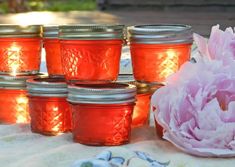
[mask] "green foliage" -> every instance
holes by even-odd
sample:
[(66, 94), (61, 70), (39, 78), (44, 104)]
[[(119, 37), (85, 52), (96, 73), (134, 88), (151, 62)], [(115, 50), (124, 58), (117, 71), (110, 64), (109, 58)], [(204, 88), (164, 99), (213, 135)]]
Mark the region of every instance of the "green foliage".
[(57, 0), (51, 0), (47, 5), (47, 10), (54, 11), (63, 11), (80, 10), (95, 10), (96, 8), (96, 1), (94, 0), (63, 0), (57, 1), (59, 0), (55, 1)]
[[(26, 4), (28, 9), (32, 11), (65, 11), (82, 10), (95, 10), (96, 8), (96, 0), (26, 0)], [(9, 11), (7, 3), (7, 1), (0, 3), (0, 13), (6, 13)]]
[(29, 0), (28, 4), (32, 10), (43, 11), (64, 11), (81, 10), (95, 10), (96, 8), (96, 1), (94, 0)]
[(3, 14), (8, 12), (8, 7), (7, 2), (4, 2), (0, 3), (0, 13), (4, 13)]

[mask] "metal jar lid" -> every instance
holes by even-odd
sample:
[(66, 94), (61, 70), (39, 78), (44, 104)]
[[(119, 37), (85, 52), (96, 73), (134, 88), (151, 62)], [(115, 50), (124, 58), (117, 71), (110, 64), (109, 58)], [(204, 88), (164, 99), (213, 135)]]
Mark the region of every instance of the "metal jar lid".
[(17, 76), (4, 75), (0, 75), (0, 88), (7, 89), (26, 89), (26, 80), (37, 77), (43, 74), (37, 74), (37, 75)]
[(43, 28), (43, 37), (46, 38), (58, 38), (59, 34), (59, 26), (57, 25), (44, 25)]
[(119, 74), (117, 81), (123, 83), (132, 84), (136, 86), (137, 88), (137, 94), (151, 93), (151, 94), (155, 92), (155, 91), (165, 85), (161, 84), (162, 83), (143, 83), (135, 81), (133, 75), (131, 74)]
[(124, 25), (62, 25), (60, 26), (59, 27), (59, 38), (62, 39), (71, 39), (92, 40), (98, 40), (117, 39), (123, 39), (123, 34)]
[(135, 102), (136, 88), (134, 85), (121, 83), (111, 83), (107, 84), (97, 84), (89, 85), (81, 84), (73, 86), (68, 86), (68, 98), (67, 100), (72, 103), (76, 103), (95, 104), (114, 104), (127, 103), (131, 103)]
[(158, 25), (139, 25), (128, 27), (128, 29), (129, 39), (130, 43), (134, 43), (153, 44), (176, 44), (187, 43), (191, 43), (193, 42), (192, 31), (192, 27), (188, 25), (174, 24), (162, 24)]
[(119, 74), (117, 81), (123, 83), (132, 84), (136, 86), (137, 88), (137, 94), (139, 94), (150, 93), (150, 86), (148, 84), (142, 83), (135, 81), (133, 75), (131, 74)]
[(30, 25), (24, 26), (20, 25), (0, 24), (0, 38), (26, 38), (41, 37), (42, 35), (42, 26), (40, 25)]
[(46, 77), (48, 78), (39, 78), (31, 79), (27, 80), (27, 86), (28, 94), (31, 96), (35, 96), (52, 97), (66, 97), (67, 95), (67, 85), (64, 79), (62, 78), (50, 78)]

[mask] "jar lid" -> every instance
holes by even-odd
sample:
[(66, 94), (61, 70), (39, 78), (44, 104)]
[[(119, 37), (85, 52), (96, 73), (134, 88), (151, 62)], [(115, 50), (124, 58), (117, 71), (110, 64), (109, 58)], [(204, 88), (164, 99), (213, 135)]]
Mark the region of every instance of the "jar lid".
[(58, 38), (59, 32), (59, 26), (57, 25), (44, 25), (43, 28), (43, 37), (46, 38)]
[(72, 86), (68, 86), (68, 101), (72, 103), (79, 103), (98, 104), (115, 104), (135, 102), (136, 88), (134, 85), (121, 83), (109, 83), (107, 84), (79, 84)]
[(123, 83), (132, 84), (136, 86), (137, 88), (137, 92), (138, 94), (149, 93), (150, 91), (150, 86), (148, 84), (142, 83), (135, 81), (133, 75), (131, 74), (119, 74), (117, 81)]
[(9, 89), (26, 89), (26, 80), (28, 80), (28, 79), (37, 77), (41, 75), (41, 76), (44, 74), (39, 74), (35, 75), (31, 75), (23, 76), (25, 75), (20, 76), (16, 76), (4, 75), (0, 75), (0, 88)]
[(91, 40), (97, 40), (116, 39), (123, 39), (123, 33), (124, 25), (62, 25), (60, 26), (59, 27), (59, 38), (64, 39), (72, 39)]
[(29, 25), (25, 26), (19, 25), (1, 24), (0, 27), (0, 38), (7, 38), (11, 37), (16, 38), (22, 38), (41, 37), (42, 33), (42, 26), (40, 25)]
[(67, 85), (64, 79), (65, 78), (50, 78), (47, 77), (43, 78), (36, 78), (27, 80), (27, 86), (28, 94), (31, 96), (35, 96), (52, 97), (66, 97), (67, 95)]
[(192, 31), (192, 27), (188, 25), (174, 24), (161, 24), (157, 25), (140, 25), (132, 26), (128, 28), (129, 37), (129, 41), (132, 43), (155, 44), (172, 44), (187, 43), (191, 43), (193, 42)]
[(163, 86), (164, 86), (163, 84), (159, 83), (144, 83), (135, 81), (133, 75), (131, 74), (119, 74), (117, 81), (123, 83), (131, 84), (136, 86), (137, 88), (137, 93), (140, 94), (149, 93), (153, 93), (158, 89)]

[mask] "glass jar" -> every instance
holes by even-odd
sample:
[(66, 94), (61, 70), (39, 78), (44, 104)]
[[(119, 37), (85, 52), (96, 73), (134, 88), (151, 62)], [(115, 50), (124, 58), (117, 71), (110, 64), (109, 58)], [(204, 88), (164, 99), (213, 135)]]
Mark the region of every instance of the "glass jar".
[(132, 127), (137, 127), (147, 125), (149, 125), (150, 107), (150, 99), (152, 94), (150, 90), (150, 86), (146, 84), (141, 83), (134, 81), (133, 76), (132, 74), (119, 74), (118, 81), (123, 83), (127, 83), (135, 85), (137, 87), (136, 104), (134, 108), (132, 119)]
[(117, 83), (110, 83), (108, 84), (91, 84), (93, 85), (78, 84), (74, 86), (68, 86), (68, 100), (71, 106), (73, 115), (73, 137), (75, 142), (77, 142), (88, 145), (119, 145), (127, 143), (129, 141), (131, 128), (131, 120), (135, 99), (136, 91), (136, 87), (132, 85)]
[(59, 27), (59, 36), (61, 40), (61, 50), (63, 69), (67, 82), (74, 83), (103, 83), (113, 81), (117, 79), (119, 71), (119, 65), (123, 40), (123, 25), (64, 25)]
[(0, 74), (20, 75), (27, 74), (36, 74), (39, 72), (41, 57), (41, 34), (42, 30), (40, 25), (31, 25), (27, 26), (13, 25), (0, 25)]
[(139, 25), (137, 26), (133, 26), (128, 28), (132, 63), (134, 77), (138, 82), (153, 83), (164, 83), (167, 77), (175, 72), (179, 69), (182, 64), (190, 59), (192, 40), (192, 31), (191, 26), (185, 25)]
[(52, 27), (52, 25), (50, 26), (43, 26), (43, 42), (46, 53), (46, 64), (48, 73), (50, 77), (58, 77), (63, 76), (62, 63), (60, 51), (60, 42), (58, 36), (59, 30), (58, 26), (54, 25)]
[(71, 113), (68, 102), (66, 101), (67, 95), (67, 86), (62, 78), (38, 78), (34, 79), (27, 80), (27, 87), (29, 99), (29, 110), (31, 118), (31, 128), (32, 132), (38, 133), (46, 135), (57, 135), (61, 133), (67, 132), (71, 130)]
[(0, 123), (6, 124), (21, 123), (29, 123), (30, 121), (29, 113), (28, 108), (28, 101), (26, 87), (26, 81), (27, 79), (35, 77), (36, 76), (16, 76), (0, 75)]

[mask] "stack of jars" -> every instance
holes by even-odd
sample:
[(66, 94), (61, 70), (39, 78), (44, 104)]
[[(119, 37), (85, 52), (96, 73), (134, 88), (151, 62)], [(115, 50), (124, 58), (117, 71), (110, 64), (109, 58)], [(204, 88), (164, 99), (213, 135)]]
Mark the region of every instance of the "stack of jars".
[[(150, 90), (154, 91), (166, 83), (166, 78), (177, 71), (183, 63), (190, 59), (191, 47), (193, 41), (192, 38), (192, 30), (191, 26), (185, 25), (136, 25), (128, 28), (131, 55), (133, 70), (133, 74), (136, 81), (150, 86)], [(156, 125), (156, 130), (158, 135), (162, 136), (162, 129), (160, 125), (155, 121)]]
[(0, 123), (6, 124), (17, 123), (29, 123), (29, 116), (28, 99), (26, 89), (26, 80), (38, 76), (39, 69), (40, 65), (41, 47), (41, 36), (42, 30), (40, 25), (23, 26), (15, 25), (0, 25), (0, 89)]
[(62, 66), (60, 50), (60, 42), (58, 36), (59, 29), (58, 26), (43, 26), (43, 45), (45, 49), (46, 53), (46, 57), (47, 69), (49, 77), (45, 77), (35, 78), (27, 80), (27, 85), (29, 100), (29, 108), (31, 120), (31, 128), (32, 132), (39, 133), (45, 135), (56, 135), (67, 132), (71, 131), (72, 125), (72, 116), (69, 104), (66, 99), (68, 94), (67, 85), (66, 80), (65, 82)]
[(59, 26), (59, 36), (60, 40), (62, 61), (65, 78), (68, 84), (68, 98), (72, 111), (73, 118), (72, 119), (73, 129), (72, 127), (74, 141), (89, 145), (120, 145), (128, 142), (130, 138), (131, 124), (133, 109), (135, 102), (136, 86), (124, 83), (119, 83), (115, 82), (118, 76), (122, 46), (124, 42), (124, 25), (65, 25), (63, 26)]
[[(150, 98), (154, 90), (165, 84), (166, 77), (175, 72), (184, 62), (189, 60), (190, 56), (190, 50), (192, 39), (191, 27), (184, 25), (155, 25), (133, 26), (128, 28), (128, 41), (123, 37), (126, 37), (123, 25), (77, 25), (43, 26), (43, 40), (41, 37), (42, 27), (38, 25), (24, 27), (11, 25), (2, 25), (0, 28), (0, 51), (1, 55), (0, 60), (0, 90), (0, 121), (6, 123), (14, 123), (20, 120), (29, 121), (29, 111), (31, 119), (31, 131), (46, 135), (57, 135), (61, 133), (68, 132), (72, 130), (74, 141), (89, 145), (120, 145), (128, 142), (130, 138), (131, 127), (147, 125), (149, 121)], [(133, 75), (119, 75), (119, 68), (122, 46), (125, 43), (129, 43), (131, 52), (133, 71)], [(43, 43), (46, 53), (46, 60), (49, 77), (37, 77), (39, 69), (41, 48)], [(26, 95), (26, 83), (28, 92)], [(8, 106), (7, 111), (5, 106)]]
[(135, 103), (136, 87), (133, 85), (122, 83), (115, 83), (119, 72), (119, 65), (123, 41), (123, 30), (124, 26), (120, 25), (68, 25), (64, 26), (43, 26), (43, 42), (46, 52), (46, 59), (49, 78), (41, 78), (31, 79), (27, 81), (27, 85), (29, 97), (29, 103), (31, 119), (31, 128), (33, 132), (40, 133), (46, 135), (56, 135), (60, 133), (72, 130), (74, 141), (85, 144), (92, 145), (120, 145), (128, 142), (130, 137), (131, 124), (133, 108)]

